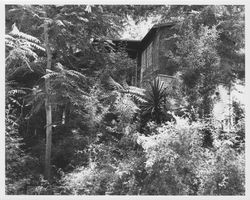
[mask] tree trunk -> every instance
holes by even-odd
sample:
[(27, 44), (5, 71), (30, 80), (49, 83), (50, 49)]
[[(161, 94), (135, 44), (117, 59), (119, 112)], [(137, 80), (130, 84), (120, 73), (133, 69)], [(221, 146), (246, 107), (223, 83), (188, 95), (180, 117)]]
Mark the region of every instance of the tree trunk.
[(232, 121), (232, 117), (231, 114), (232, 116), (231, 111), (231, 83), (229, 83), (228, 94), (229, 99), (227, 100), (229, 100), (228, 107), (228, 133), (230, 133), (232, 125), (231, 119)]
[(70, 103), (68, 103), (70, 102), (66, 103), (64, 113), (65, 111), (65, 124), (69, 124), (70, 120), (70, 112), (71, 108), (70, 107)]
[[(50, 90), (49, 92), (50, 83), (49, 79), (45, 79), (45, 88), (46, 94), (45, 101), (46, 121), (46, 139), (45, 158), (45, 166), (44, 175), (46, 180), (49, 180), (50, 178), (51, 164), (51, 156), (52, 136), (52, 109), (49, 97), (50, 95), (49, 96)], [(49, 23), (45, 22), (44, 27), (44, 42), (46, 50), (47, 60), (47, 65), (46, 69), (51, 69), (51, 65), (52, 57), (51, 50), (49, 44), (48, 28), (48, 24)], [(47, 16), (45, 13), (45, 17), (47, 17)]]
[(66, 110), (66, 106), (65, 106), (62, 111), (62, 117), (61, 124), (65, 124)]

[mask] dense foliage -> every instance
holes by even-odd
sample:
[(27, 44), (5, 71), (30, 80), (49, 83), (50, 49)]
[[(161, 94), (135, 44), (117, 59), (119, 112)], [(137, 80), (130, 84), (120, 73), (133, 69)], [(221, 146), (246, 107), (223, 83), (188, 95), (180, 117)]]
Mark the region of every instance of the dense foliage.
[[(245, 195), (245, 114), (244, 105), (237, 101), (233, 101), (231, 112), (232, 123), (226, 131), (217, 121), (212, 114), (214, 102), (213, 93), (220, 84), (226, 86), (230, 92), (236, 82), (244, 83), (244, 6), (176, 6), (88, 5), (6, 5), (5, 65), (6, 71), (5, 114), (6, 194), (67, 194), (90, 195)], [(138, 22), (148, 17), (159, 15), (163, 23), (170, 20), (176, 22), (175, 47), (168, 52), (170, 61), (176, 64), (178, 73), (174, 74), (174, 81), (172, 85), (165, 85), (156, 79), (146, 89), (133, 86), (132, 76), (137, 63), (128, 56), (123, 46), (115, 47), (109, 39), (119, 38), (121, 31), (129, 18)]]
[(235, 149), (231, 148), (236, 141), (236, 134), (231, 134), (229, 139), (223, 140), (219, 139), (219, 130), (213, 127), (210, 127), (210, 131), (212, 132), (213, 144), (211, 148), (204, 148), (203, 145), (204, 140), (203, 133), (204, 129), (208, 129), (206, 123), (198, 122), (189, 123), (187, 119), (180, 118), (176, 117), (175, 123), (168, 123), (159, 127), (149, 137), (141, 136), (138, 139), (145, 151), (147, 159), (145, 168), (146, 168), (149, 174), (151, 182), (146, 191), (150, 194), (185, 194), (214, 195), (212, 194), (228, 195), (237, 193), (242, 195), (244, 192), (244, 153), (239, 153), (235, 147)]

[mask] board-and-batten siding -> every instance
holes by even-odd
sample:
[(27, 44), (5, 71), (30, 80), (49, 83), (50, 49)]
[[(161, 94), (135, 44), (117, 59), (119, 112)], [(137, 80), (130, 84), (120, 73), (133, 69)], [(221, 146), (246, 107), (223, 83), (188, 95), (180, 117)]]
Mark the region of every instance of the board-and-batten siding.
[(153, 46), (153, 42), (152, 41), (142, 53), (142, 60), (141, 64), (142, 62), (142, 68), (144, 69), (148, 69), (146, 68), (152, 67), (153, 62), (152, 53)]
[(141, 55), (141, 74), (140, 81), (141, 79), (141, 84), (142, 86), (142, 82), (145, 71), (153, 68), (153, 40), (144, 50)]
[(174, 28), (172, 31), (169, 27), (164, 27), (157, 30), (157, 31), (154, 37), (152, 38), (151, 43), (148, 44), (141, 54), (141, 67), (140, 82), (140, 86), (143, 87), (149, 82), (151, 82), (154, 78), (158, 77), (163, 81), (167, 83), (171, 82), (170, 80), (166, 80), (167, 78), (168, 77), (163, 75), (169, 75), (168, 72), (169, 65), (168, 60), (167, 61), (164, 53), (171, 49), (175, 41), (165, 41), (165, 38), (168, 38), (174, 34), (175, 32)]

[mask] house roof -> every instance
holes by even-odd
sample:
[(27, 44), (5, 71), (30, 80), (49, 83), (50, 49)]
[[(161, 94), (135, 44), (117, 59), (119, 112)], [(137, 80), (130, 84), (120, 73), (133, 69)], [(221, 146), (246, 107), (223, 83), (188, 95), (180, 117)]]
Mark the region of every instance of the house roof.
[(129, 56), (134, 59), (138, 56), (137, 55), (138, 49), (140, 49), (140, 46), (141, 40), (134, 40), (118, 39), (114, 39), (116, 40), (112, 40), (112, 43), (116, 45), (114, 46), (120, 46), (118, 45), (124, 46), (126, 47), (126, 51), (127, 51)]
[(143, 50), (148, 44), (154, 36), (158, 30), (159, 28), (166, 27), (170, 27), (176, 24), (175, 22), (170, 22), (166, 23), (163, 23), (154, 25), (143, 38), (142, 40), (136, 40), (118, 39), (113, 39), (112, 42), (116, 46), (121, 45), (125, 45), (128, 53), (131, 58), (136, 58), (136, 56), (137, 52)]
[(111, 41), (116, 45), (120, 45), (119, 44), (125, 45), (126, 44), (127, 49), (131, 51), (135, 51), (139, 46), (141, 42), (141, 40), (132, 40), (120, 39), (116, 39)]
[(159, 28), (166, 27), (170, 27), (175, 25), (177, 23), (173, 22), (169, 22), (167, 23), (163, 23), (154, 25), (144, 37), (141, 41), (141, 49), (143, 49), (150, 41), (156, 33)]

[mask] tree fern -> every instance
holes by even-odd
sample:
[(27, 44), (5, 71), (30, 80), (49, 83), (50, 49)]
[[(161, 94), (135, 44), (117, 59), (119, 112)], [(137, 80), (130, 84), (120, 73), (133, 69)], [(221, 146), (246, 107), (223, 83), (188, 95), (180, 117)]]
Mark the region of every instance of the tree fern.
[(11, 63), (16, 60), (20, 60), (32, 71), (30, 64), (31, 59), (36, 60), (37, 60), (38, 56), (35, 50), (40, 49), (38, 50), (44, 51), (44, 48), (39, 45), (40, 41), (36, 38), (32, 36), (19, 31), (15, 24), (13, 24), (12, 29), (12, 30), (9, 34), (5, 35), (5, 43), (7, 52), (5, 62), (6, 60), (7, 68)]
[[(164, 86), (164, 83), (157, 78), (150, 84), (149, 88), (145, 89), (140, 88), (133, 86), (129, 86), (124, 83), (120, 84), (115, 81), (112, 77), (109, 77), (107, 81), (109, 85), (119, 93), (124, 94), (123, 98), (129, 97), (135, 104), (139, 109), (135, 110), (141, 110), (142, 115), (146, 120), (151, 120), (155, 121), (159, 123), (165, 120), (168, 115), (167, 112), (173, 109), (177, 109), (178, 107), (175, 103), (180, 103), (179, 108), (183, 102), (181, 102), (179, 93), (177, 88), (172, 88), (172, 85), (168, 85), (168, 87)], [(175, 83), (177, 87), (179, 83)], [(127, 104), (123, 102), (125, 106)], [(123, 106), (121, 103), (121, 109)]]
[(115, 102), (114, 103), (116, 110), (120, 115), (121, 123), (123, 124), (130, 123), (133, 118), (134, 114), (140, 110), (139, 108), (132, 100), (128, 95), (125, 95), (119, 94), (117, 97)]
[(32, 105), (32, 112), (36, 113), (44, 105), (45, 95), (49, 95), (49, 99), (51, 104), (55, 106), (58, 105), (63, 105), (70, 102), (76, 106), (83, 104), (84, 98), (88, 95), (86, 91), (79, 86), (79, 82), (86, 80), (86, 77), (80, 73), (73, 70), (67, 70), (64, 66), (59, 63), (55, 63), (54, 70), (46, 69), (46, 74), (41, 77), (41, 79), (48, 79), (50, 82), (49, 94), (46, 94), (44, 89), (43, 82), (41, 82), (41, 85), (34, 87), (32, 93), (26, 97), (26, 105)]
[(86, 78), (86, 76), (85, 76), (79, 72), (78, 72), (74, 70), (70, 70), (64, 69), (63, 65), (59, 64), (61, 63), (56, 63), (55, 67), (55, 71), (47, 69), (46, 70), (46, 74), (41, 78), (48, 79), (54, 78), (58, 77), (57, 78), (61, 77), (66, 78), (66, 76), (68, 80), (75, 79), (81, 79), (85, 80)]
[(24, 39), (28, 41), (31, 41), (38, 44), (41, 42), (36, 38), (32, 36), (19, 31), (18, 28), (17, 29), (15, 22), (12, 26), (12, 31), (8, 34), (15, 36), (17, 36)]
[(133, 86), (128, 86), (128, 85), (124, 79), (122, 85), (117, 82), (110, 76), (109, 77), (107, 81), (108, 84), (111, 88), (116, 90), (122, 93), (126, 93), (127, 94), (141, 103), (144, 102), (145, 102), (144, 95), (145, 97), (144, 91), (145, 93), (145, 89), (140, 88)]

